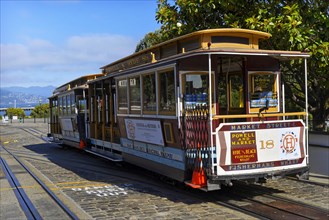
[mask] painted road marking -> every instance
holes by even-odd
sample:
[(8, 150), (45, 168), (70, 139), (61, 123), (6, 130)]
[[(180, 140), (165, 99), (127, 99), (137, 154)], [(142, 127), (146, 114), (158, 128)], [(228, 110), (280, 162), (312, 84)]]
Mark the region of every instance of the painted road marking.
[[(107, 183), (102, 183), (96, 184), (89, 181), (80, 181), (76, 182), (64, 182), (53, 184), (44, 184), (50, 189), (53, 191), (64, 189), (71, 189), (73, 184), (74, 185), (73, 187), (78, 188), (90, 187), (95, 186), (101, 186), (110, 185)], [(42, 187), (39, 185), (25, 185), (27, 186), (22, 186), (14, 188), (10, 187), (6, 188), (1, 187), (0, 190), (1, 191), (11, 190), (20, 189), (40, 188)], [(61, 185), (71, 185), (71, 186), (59, 186)], [(85, 184), (88, 183), (90, 184)]]
[(17, 143), (19, 141), (17, 140), (13, 140), (11, 141), (4, 141), (3, 144), (8, 144), (12, 142), (13, 143)]
[(106, 185), (102, 186), (94, 186), (79, 188), (72, 188), (73, 191), (78, 192), (84, 192), (87, 194), (91, 195), (95, 195), (99, 197), (117, 196), (122, 195), (127, 195), (128, 193), (126, 189), (122, 187), (115, 185)]

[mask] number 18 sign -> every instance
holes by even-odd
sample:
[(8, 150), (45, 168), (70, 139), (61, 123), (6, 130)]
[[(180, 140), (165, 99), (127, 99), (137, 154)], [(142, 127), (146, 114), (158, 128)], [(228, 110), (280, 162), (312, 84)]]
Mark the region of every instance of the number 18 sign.
[(218, 152), (221, 164), (235, 164), (257, 162), (270, 162), (282, 160), (287, 160), (303, 158), (305, 157), (305, 130), (303, 122), (300, 120), (293, 120), (291, 121), (276, 121), (258, 122), (234, 123), (223, 123), (216, 129), (217, 133), (216, 142), (220, 149)]

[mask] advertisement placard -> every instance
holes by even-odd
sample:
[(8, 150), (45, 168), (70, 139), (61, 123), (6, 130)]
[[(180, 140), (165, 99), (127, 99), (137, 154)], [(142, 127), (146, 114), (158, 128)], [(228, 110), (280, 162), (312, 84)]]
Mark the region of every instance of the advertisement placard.
[(143, 142), (155, 144), (159, 145), (164, 146), (164, 142), (161, 124), (160, 121), (148, 120), (129, 119), (125, 119), (125, 124), (127, 136), (127, 138), (131, 140), (135, 140)]
[(67, 118), (65, 119), (61, 119), (61, 129), (65, 131), (73, 131), (73, 127), (71, 118)]

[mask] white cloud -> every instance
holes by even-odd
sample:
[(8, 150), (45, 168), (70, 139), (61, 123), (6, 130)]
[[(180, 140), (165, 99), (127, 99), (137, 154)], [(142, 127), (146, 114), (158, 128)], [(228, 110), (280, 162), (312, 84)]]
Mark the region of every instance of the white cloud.
[(100, 62), (109, 62), (109, 59), (113, 61), (127, 55), (132, 53), (137, 43), (130, 38), (124, 36), (116, 35), (91, 35), (87, 36), (74, 36), (68, 39), (67, 44), (68, 57), (73, 59)]
[(30, 86), (47, 82), (47, 85), (59, 85), (82, 75), (99, 72), (99, 68), (125, 56), (130, 55), (134, 50), (137, 42), (130, 37), (118, 35), (100, 34), (101, 35), (93, 34), (94, 35), (77, 36), (73, 36), (67, 39), (63, 45), (56, 45), (48, 41), (40, 39), (32, 39), (28, 40), (23, 44), (1, 44), (1, 85), (9, 86), (14, 85), (21, 85)]

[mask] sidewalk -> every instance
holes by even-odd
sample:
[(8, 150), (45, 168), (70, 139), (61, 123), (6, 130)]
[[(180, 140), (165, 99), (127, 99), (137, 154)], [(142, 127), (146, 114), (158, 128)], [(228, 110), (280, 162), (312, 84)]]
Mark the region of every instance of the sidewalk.
[(0, 125), (4, 125), (17, 124), (26, 124), (37, 123), (41, 123), (48, 124), (50, 122), (49, 118), (26, 118), (19, 120), (20, 119), (14, 120), (15, 119), (11, 120), (12, 119), (6, 120), (0, 120)]
[(309, 181), (321, 184), (325, 184), (329, 185), (329, 176), (327, 176), (319, 174), (313, 173), (309, 173)]

